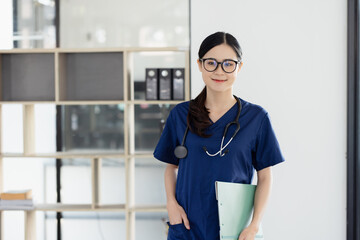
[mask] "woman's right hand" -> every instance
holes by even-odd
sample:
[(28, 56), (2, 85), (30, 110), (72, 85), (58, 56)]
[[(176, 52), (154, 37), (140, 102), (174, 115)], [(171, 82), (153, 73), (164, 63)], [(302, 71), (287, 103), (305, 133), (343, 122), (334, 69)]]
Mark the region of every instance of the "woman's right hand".
[(184, 222), (185, 227), (189, 230), (190, 230), (190, 225), (188, 220), (187, 215), (184, 210), (178, 203), (176, 200), (172, 200), (174, 201), (168, 201), (167, 206), (168, 213), (169, 217), (169, 221), (171, 225), (179, 224), (183, 222)]

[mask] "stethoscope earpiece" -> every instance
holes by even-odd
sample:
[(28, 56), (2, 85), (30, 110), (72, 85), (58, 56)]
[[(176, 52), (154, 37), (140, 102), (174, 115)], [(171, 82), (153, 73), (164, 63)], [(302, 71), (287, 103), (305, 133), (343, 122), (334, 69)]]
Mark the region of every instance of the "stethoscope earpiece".
[(229, 151), (229, 149), (226, 149), (222, 155), (221, 154), (222, 157), (226, 155), (224, 154), (227, 154)]

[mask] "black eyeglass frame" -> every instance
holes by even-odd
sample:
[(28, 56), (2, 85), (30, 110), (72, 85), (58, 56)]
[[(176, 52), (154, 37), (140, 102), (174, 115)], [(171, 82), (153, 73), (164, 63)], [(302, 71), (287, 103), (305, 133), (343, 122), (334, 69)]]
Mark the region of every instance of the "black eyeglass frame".
[[(226, 59), (221, 62), (218, 62), (216, 59), (212, 58), (203, 58), (198, 60), (201, 61), (205, 70), (209, 72), (213, 72), (217, 69), (220, 64), (222, 69), (225, 73), (233, 73), (236, 69), (238, 64), (242, 63), (241, 62), (240, 60), (236, 60), (238, 61), (231, 59)], [(217, 65), (216, 66), (214, 70), (210, 71), (204, 66), (204, 61), (206, 61), (207, 60), (211, 60), (215, 61)], [(233, 71), (229, 72), (224, 69), (223, 63), (227, 61), (230, 61), (235, 63), (236, 65)]]

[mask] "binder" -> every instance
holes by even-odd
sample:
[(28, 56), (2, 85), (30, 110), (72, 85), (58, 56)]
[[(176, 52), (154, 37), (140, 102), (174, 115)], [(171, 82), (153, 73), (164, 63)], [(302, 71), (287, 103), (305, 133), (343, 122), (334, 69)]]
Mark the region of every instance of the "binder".
[(159, 99), (162, 100), (171, 100), (172, 92), (172, 82), (171, 69), (169, 68), (160, 68), (159, 71)]
[[(254, 204), (254, 200), (256, 185), (245, 184), (215, 181), (216, 198), (218, 201), (219, 218), (220, 228), (220, 239), (233, 240), (238, 240), (238, 238), (243, 229), (247, 227), (251, 222)], [(258, 240), (264, 240), (262, 228), (261, 225), (255, 239)]]
[(158, 100), (158, 69), (154, 68), (146, 68), (146, 92), (145, 96), (146, 100)]
[(173, 100), (184, 100), (184, 87), (185, 79), (184, 75), (185, 73), (185, 69), (183, 68), (176, 68), (172, 69), (172, 82), (173, 90), (172, 88), (173, 94)]

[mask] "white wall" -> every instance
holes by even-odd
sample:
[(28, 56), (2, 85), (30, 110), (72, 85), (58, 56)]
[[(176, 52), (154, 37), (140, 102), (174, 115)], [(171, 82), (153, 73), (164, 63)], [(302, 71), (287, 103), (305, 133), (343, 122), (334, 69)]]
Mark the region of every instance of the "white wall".
[(244, 64), (234, 88), (234, 93), (248, 101), (261, 105), (269, 112), (285, 158), (286, 162), (274, 167), (274, 181), (272, 195), (263, 222), (264, 232), (266, 239), (289, 240), (318, 239), (337, 240), (346, 238), (346, 76), (346, 46), (347, 2), (338, 0), (269, 0), (230, 0), (223, 2), (209, 0), (205, 1), (191, 1), (191, 53), (192, 68), (191, 72), (192, 98), (196, 96), (204, 86), (196, 65), (197, 52), (201, 42), (206, 36), (218, 30), (230, 32), (238, 38), (244, 53)]

